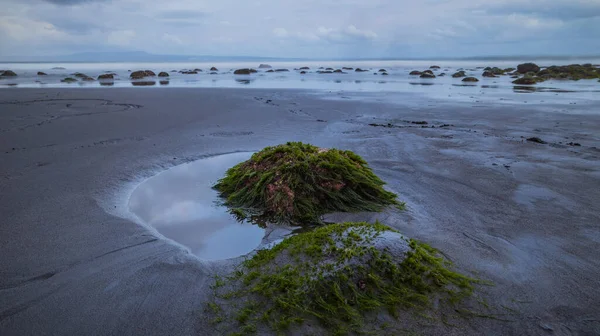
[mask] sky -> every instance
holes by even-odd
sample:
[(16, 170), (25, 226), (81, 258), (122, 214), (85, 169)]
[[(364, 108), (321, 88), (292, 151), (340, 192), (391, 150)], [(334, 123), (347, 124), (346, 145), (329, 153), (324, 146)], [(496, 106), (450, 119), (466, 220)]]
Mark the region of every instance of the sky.
[(600, 0), (320, 0), (42, 0), (3, 0), (0, 15), (0, 56), (29, 56), (62, 55), (83, 52), (143, 51), (156, 54), (183, 55), (249, 56), (307, 58), (428, 58), (516, 55), (600, 55)]

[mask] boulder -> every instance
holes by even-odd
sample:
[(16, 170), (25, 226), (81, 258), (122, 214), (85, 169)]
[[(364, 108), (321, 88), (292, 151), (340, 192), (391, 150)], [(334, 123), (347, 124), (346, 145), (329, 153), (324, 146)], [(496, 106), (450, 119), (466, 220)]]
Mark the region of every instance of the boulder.
[(217, 71), (219, 70), (215, 67), (211, 67), (210, 70), (211, 71)]
[(422, 72), (415, 70), (413, 71), (412, 71), (408, 74), (411, 75), (415, 75), (415, 76), (417, 75), (421, 75), (422, 73)]
[(510, 73), (516, 70), (515, 68), (509, 67), (510, 68), (505, 68), (503, 71), (506, 73)]
[(77, 79), (69, 77), (62, 79), (61, 82), (66, 83), (70, 83), (77, 82)]
[(301, 71), (300, 74), (306, 74), (306, 71)]
[(43, 72), (37, 72), (37, 75), (40, 76), (46, 76), (47, 74)]
[(385, 69), (379, 69), (378, 72), (387, 72), (387, 70)]
[(317, 72), (317, 73), (322, 74), (331, 74), (334, 72), (332, 71), (327, 71), (329, 70), (322, 71), (324, 70), (320, 70), (318, 71)]
[(160, 72), (158, 75), (158, 77), (169, 77), (169, 74), (166, 72)]
[(260, 64), (258, 68), (261, 69), (269, 69), (273, 67), (267, 64)]
[(440, 73), (438, 76), (442, 77), (440, 76), (446, 76), (446, 73)]
[(333, 71), (334, 69), (329, 67), (324, 70), (328, 71)]
[(306, 67), (300, 67), (299, 70), (310, 70), (310, 68), (305, 66)]
[(169, 83), (169, 81), (167, 80), (161, 80), (163, 81), (159, 81), (160, 85), (168, 85)]
[[(256, 72), (256, 71), (253, 72), (252, 69), (244, 68), (240, 69), (238, 69), (234, 71), (234, 74), (237, 75), (251, 75), (249, 74)], [(262, 63), (261, 66), (263, 65)], [(270, 66), (269, 67), (270, 69)]]
[(459, 71), (455, 73), (452, 76), (453, 78), (457, 78), (466, 77), (466, 75), (465, 71)]
[(381, 75), (385, 76), (390, 75), (386, 72), (382, 73)]
[(276, 72), (275, 71), (271, 69), (265, 72), (270, 73)]
[(111, 73), (109, 74), (102, 74), (97, 77), (98, 80), (112, 80), (114, 79), (114, 75)]
[(199, 72), (203, 72), (203, 70), (198, 68), (197, 68), (192, 71)]
[(276, 69), (275, 72), (289, 72), (289, 70), (287, 69)]
[(430, 69), (440, 69), (440, 66), (434, 65), (430, 66)]
[(87, 77), (83, 77), (82, 80), (83, 81), (89, 82), (90, 81), (94, 81), (94, 79), (90, 77), (86, 76)]
[(146, 77), (155, 76), (155, 74), (153, 71), (147, 70), (139, 70), (131, 73), (130, 76), (131, 79), (140, 79)]
[(342, 73), (344, 72), (340, 69), (337, 69), (332, 72), (336, 73)]
[(540, 71), (540, 67), (534, 63), (526, 63), (522, 64), (519, 64), (517, 67), (517, 71), (522, 74), (525, 74), (529, 72), (533, 72), (536, 73)]
[(198, 72), (194, 70), (190, 70), (192, 71), (180, 71), (181, 74), (198, 74)]
[(364, 70), (360, 68), (356, 68), (355, 71), (356, 72), (368, 72), (368, 70)]
[(156, 85), (156, 81), (138, 81), (136, 82), (132, 82), (130, 83), (134, 86), (152, 86)]
[(423, 74), (424, 73), (433, 75), (434, 74), (433, 71), (429, 70), (426, 70), (421, 73)]
[(342, 70), (355, 70), (351, 67), (342, 67)]
[(213, 71), (213, 72), (208, 73), (211, 75), (216, 75), (219, 73)]
[(479, 80), (477, 78), (473, 77), (465, 77), (467, 78), (463, 78), (462, 81), (465, 82), (478, 82)]
[(77, 72), (75, 73), (74, 73), (71, 75), (77, 78), (84, 78), (88, 77), (87, 75), (82, 73)]
[(484, 71), (482, 75), (484, 77), (488, 77), (490, 78), (497, 77), (493, 72), (489, 71)]
[(433, 74), (423, 72), (420, 76), (420, 78), (435, 78), (437, 77)]

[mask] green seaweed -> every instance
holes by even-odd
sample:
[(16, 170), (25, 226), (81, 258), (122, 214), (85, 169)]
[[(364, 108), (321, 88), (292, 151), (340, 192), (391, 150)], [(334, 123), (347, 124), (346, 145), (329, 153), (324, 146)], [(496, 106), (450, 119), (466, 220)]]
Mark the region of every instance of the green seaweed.
[(315, 320), (330, 334), (341, 335), (352, 333), (362, 333), (375, 327), (384, 327), (382, 322), (373, 321), (368, 317), (383, 312), (394, 318), (406, 317), (407, 312), (430, 319), (434, 300), (459, 308), (460, 303), (472, 295), (476, 284), (482, 282), (451, 270), (452, 264), (440, 256), (438, 251), (428, 245), (412, 239), (406, 241), (410, 248), (403, 260), (398, 260), (385, 249), (379, 250), (372, 246), (372, 241), (386, 231), (397, 232), (381, 223), (342, 223), (325, 226), (287, 238), (271, 249), (261, 250), (241, 265), (242, 271), (232, 278), (228, 288), (239, 288), (240, 295), (235, 300), (247, 300), (247, 304), (232, 314), (242, 332), (256, 332), (256, 324), (277, 333), (283, 333), (294, 327), (298, 327)]
[(248, 160), (229, 169), (226, 174), (214, 187), (224, 199), (226, 205), (232, 208), (231, 212), (239, 219), (249, 218), (258, 223), (273, 222), (279, 223), (286, 222), (301, 225), (321, 224), (320, 216), (326, 213), (335, 212), (380, 211), (385, 207), (392, 205), (402, 208), (404, 204), (396, 200), (397, 195), (383, 189), (384, 182), (376, 176), (361, 157), (350, 151), (334, 149), (325, 149), (299, 142), (288, 142), (287, 144), (266, 148), (255, 154)]

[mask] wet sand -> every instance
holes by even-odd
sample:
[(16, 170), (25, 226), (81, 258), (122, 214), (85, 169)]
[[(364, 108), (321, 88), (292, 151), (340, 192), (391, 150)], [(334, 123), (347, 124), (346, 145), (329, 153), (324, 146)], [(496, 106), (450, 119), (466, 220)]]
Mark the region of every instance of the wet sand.
[[(573, 104), (553, 101), (534, 103), (535, 93), (527, 95), (528, 104), (440, 100), (409, 94), (386, 95), (384, 102), (376, 99), (343, 99), (339, 96), (293, 90), (215, 89), (15, 89), (0, 90), (0, 334), (5, 335), (77, 334), (98, 335), (210, 335), (211, 326), (201, 316), (214, 273), (225, 272), (241, 259), (215, 262), (202, 261), (135, 222), (128, 210), (128, 196), (140, 182), (167, 168), (210, 155), (254, 150), (288, 141), (306, 141), (322, 147), (335, 147), (352, 150), (363, 156), (374, 169), (407, 204), (407, 212), (344, 217), (380, 219), (410, 237), (422, 240), (441, 250), (462, 271), (495, 282), (495, 286), (482, 288), (489, 304), (507, 308), (501, 319), (473, 318), (454, 329), (441, 324), (418, 328), (423, 334), (453, 335), (588, 335), (600, 333), (600, 258), (600, 113), (600, 103), (593, 100)], [(524, 141), (535, 135), (549, 144)], [(426, 120), (428, 125), (411, 123)]]

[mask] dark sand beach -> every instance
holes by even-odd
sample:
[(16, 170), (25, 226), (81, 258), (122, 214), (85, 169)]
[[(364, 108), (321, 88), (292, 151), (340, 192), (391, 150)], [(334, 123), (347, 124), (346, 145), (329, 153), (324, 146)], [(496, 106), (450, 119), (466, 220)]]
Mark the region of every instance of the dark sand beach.
[[(506, 314), (495, 318), (471, 318), (455, 328), (439, 323), (418, 327), (417, 332), (428, 335), (600, 335), (600, 135), (600, 101), (541, 99), (533, 93), (522, 96), (530, 103), (509, 103), (439, 100), (409, 93), (388, 94), (381, 102), (376, 95), (360, 99), (344, 99), (338, 95), (294, 90), (177, 88), (173, 89), (16, 89), (0, 89), (0, 335), (207, 335), (215, 333), (201, 313), (215, 274), (229, 271), (242, 258), (205, 262), (135, 222), (128, 210), (128, 197), (140, 182), (170, 167), (217, 154), (254, 151), (291, 140), (351, 150), (362, 156), (406, 205), (406, 211), (391, 211), (376, 215), (339, 215), (345, 219), (378, 219), (405, 234), (438, 248), (461, 271), (495, 283), (480, 290), (489, 304), (505, 309)], [(538, 136), (545, 144), (525, 140)]]

